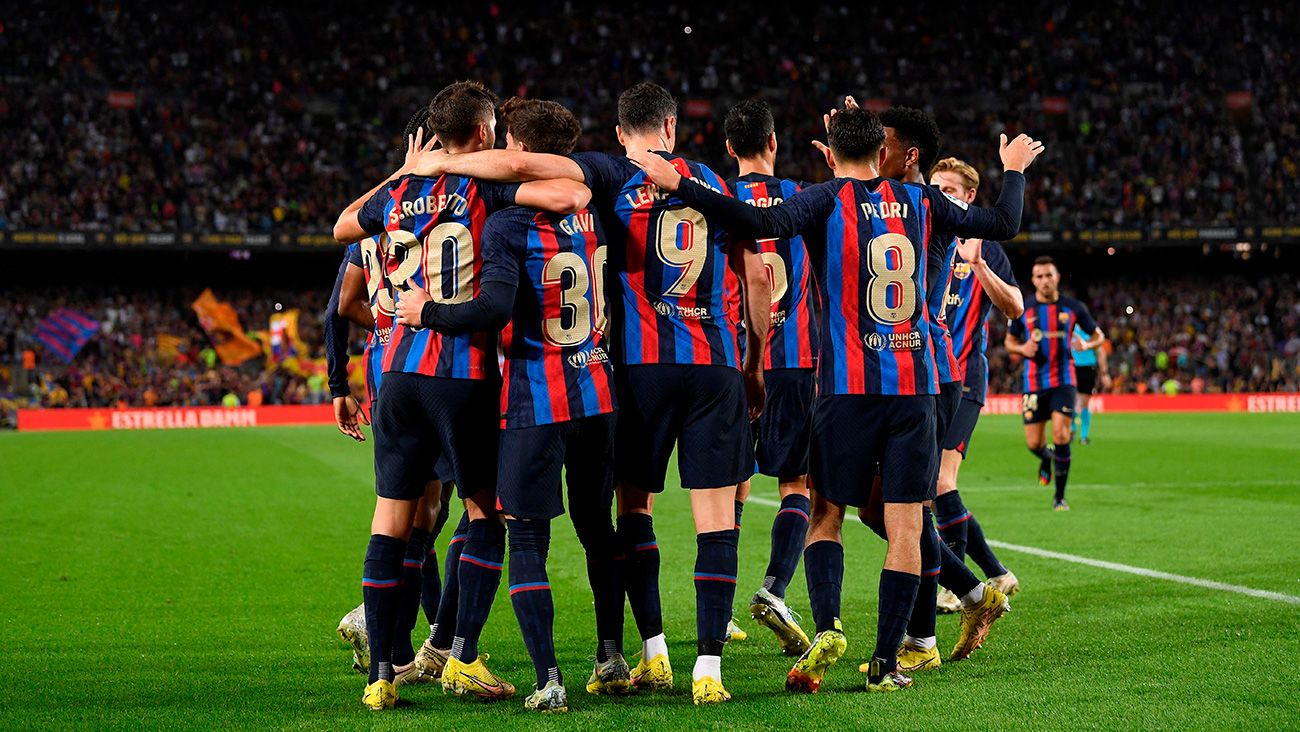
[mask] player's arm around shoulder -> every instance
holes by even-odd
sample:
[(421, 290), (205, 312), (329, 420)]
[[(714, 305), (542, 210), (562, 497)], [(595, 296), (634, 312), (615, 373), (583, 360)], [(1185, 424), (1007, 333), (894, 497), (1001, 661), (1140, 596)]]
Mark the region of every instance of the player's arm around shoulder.
[(565, 179), (581, 183), (585, 181), (583, 170), (573, 159), (560, 155), (513, 150), (494, 149), (460, 154), (447, 154), (442, 149), (423, 152), (413, 166), (413, 172), (418, 175), (433, 177), (449, 174), (471, 177), (481, 180), (503, 182), (524, 182), (557, 179)]

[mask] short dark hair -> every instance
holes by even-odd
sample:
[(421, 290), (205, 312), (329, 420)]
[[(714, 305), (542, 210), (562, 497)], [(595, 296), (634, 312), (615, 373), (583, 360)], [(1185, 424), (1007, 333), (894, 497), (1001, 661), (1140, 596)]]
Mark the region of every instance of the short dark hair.
[(677, 112), (677, 102), (667, 90), (660, 86), (651, 82), (641, 82), (624, 91), (619, 97), (617, 106), (618, 124), (627, 132), (642, 132), (657, 129), (667, 117), (675, 116)]
[(428, 106), (427, 126), (437, 135), (444, 146), (467, 143), (480, 125), (492, 119), (497, 101), (497, 96), (478, 81), (468, 80), (453, 83), (444, 88), (433, 99)]
[(941, 136), (940, 130), (933, 118), (922, 110), (908, 107), (891, 107), (883, 112), (880, 116), (881, 123), (884, 127), (893, 128), (896, 134), (907, 146), (919, 148), (918, 168), (923, 174), (931, 169), (938, 158)]
[(877, 154), (884, 141), (884, 129), (878, 117), (866, 108), (846, 108), (839, 111), (831, 117), (828, 127), (828, 143), (835, 157), (845, 160), (867, 160)]
[(1046, 255), (1041, 255), (1036, 258), (1033, 263), (1033, 266), (1048, 265), (1055, 267), (1059, 270), (1059, 267), (1053, 257)]
[(571, 111), (554, 101), (513, 97), (505, 102), (500, 111), (500, 124), (517, 140), (523, 143), (530, 151), (562, 155), (572, 152), (581, 134), (581, 125)]
[(417, 130), (424, 128), (424, 141), (427, 141), (434, 134), (428, 125), (428, 119), (429, 109), (427, 105), (417, 110), (408, 121), (401, 138), (398, 142), (398, 153), (403, 155), (407, 152), (408, 142), (408, 138), (416, 134)]
[(761, 100), (750, 99), (741, 102), (730, 109), (726, 116), (724, 126), (726, 138), (731, 144), (733, 150), (738, 157), (755, 157), (765, 152), (769, 140), (774, 131), (774, 120), (769, 106)]

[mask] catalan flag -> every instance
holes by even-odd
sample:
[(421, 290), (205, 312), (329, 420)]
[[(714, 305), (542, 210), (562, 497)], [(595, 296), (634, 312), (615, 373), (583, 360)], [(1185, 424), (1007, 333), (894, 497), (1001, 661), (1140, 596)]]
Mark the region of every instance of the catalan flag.
[(87, 315), (74, 309), (63, 308), (53, 312), (40, 323), (35, 332), (35, 338), (54, 354), (66, 363), (71, 362), (77, 354), (99, 329), (99, 322)]

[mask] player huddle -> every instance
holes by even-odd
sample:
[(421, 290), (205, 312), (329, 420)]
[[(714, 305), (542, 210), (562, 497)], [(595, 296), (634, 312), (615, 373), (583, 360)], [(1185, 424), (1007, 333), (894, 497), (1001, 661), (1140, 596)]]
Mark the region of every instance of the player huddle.
[[(340, 628), (369, 660), (364, 705), (381, 710), (398, 704), (397, 684), (436, 679), (456, 695), (508, 698), (515, 688), (488, 670), (477, 646), (503, 572), (536, 677), (526, 708), (562, 712), (569, 704), (553, 641), (554, 610), (546, 566), (552, 520), (567, 511), (585, 550), (596, 618), (595, 666), (585, 688), (594, 695), (670, 688), (674, 679), (663, 629), (653, 508), (675, 448), (681, 487), (689, 489), (696, 536), (697, 657), (691, 679), (695, 704), (726, 702), (720, 664), (736, 590), (739, 519), (754, 471), (777, 477), (781, 493), (765, 579), (748, 604), (753, 618), (774, 631), (784, 652), (799, 657), (785, 680), (789, 691), (815, 692), (847, 647), (839, 616), (845, 558), (840, 533), (848, 506), (889, 542), (880, 582), (876, 645), (863, 669), (870, 692), (910, 687), (910, 672), (939, 666), (934, 622), (938, 584), (961, 611), (961, 633), (950, 658), (963, 659), (980, 646), (1019, 584), (992, 553), (956, 490), (956, 478), (987, 389), (984, 324), (993, 305), (1014, 319), (1025, 309), (1000, 241), (1019, 232), (1026, 169), (1044, 147), (1024, 134), (999, 146), (1005, 172), (996, 206), (974, 207), (979, 174), (958, 159), (936, 160), (940, 133), (920, 111), (898, 107), (878, 116), (852, 103), (827, 115), (824, 154), (834, 178), (813, 185), (776, 177), (773, 116), (762, 102), (741, 102), (726, 117), (727, 146), (741, 174), (727, 181), (706, 166), (675, 155), (676, 102), (654, 83), (640, 83), (619, 96), (617, 136), (627, 155), (572, 151), (581, 132), (574, 114), (551, 101), (511, 99), (496, 113), (496, 97), (476, 82), (450, 84), (411, 120), (403, 167), (343, 211), (333, 233), (348, 246), (326, 328), (340, 428), (360, 440), (362, 412), (347, 394), (341, 317), (371, 328), (365, 363), (373, 421), (377, 502), (363, 571), (364, 625), (351, 615)], [(785, 592), (802, 554), (816, 634), (809, 640), (784, 602)], [(467, 509), (449, 544), (444, 588), (433, 551), (453, 484)], [(622, 642), (625, 597), (642, 640), (640, 660), (629, 668)], [(432, 634), (416, 652), (409, 639), (422, 603)], [(990, 579), (982, 584), (962, 561), (967, 550)], [(498, 129), (505, 131), (506, 149), (493, 149)], [(1080, 315), (1055, 330), (1092, 322)]]

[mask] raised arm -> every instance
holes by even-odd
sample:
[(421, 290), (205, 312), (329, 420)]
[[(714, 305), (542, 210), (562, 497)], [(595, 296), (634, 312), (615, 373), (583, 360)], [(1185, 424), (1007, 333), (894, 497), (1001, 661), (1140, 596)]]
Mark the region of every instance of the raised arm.
[(685, 182), (676, 167), (660, 156), (651, 152), (634, 152), (628, 156), (660, 190), (673, 192), (685, 203), (740, 238), (786, 238), (800, 234), (819, 218), (825, 218), (834, 207), (834, 198), (828, 187), (821, 185), (811, 187), (775, 206), (767, 207), (751, 206), (737, 199), (716, 192), (693, 181)]
[(434, 154), (433, 146), (438, 142), (434, 136), (427, 143), (423, 139), (423, 126), (412, 136), (408, 136), (408, 145), (403, 164), (387, 178), (347, 206), (340, 215), (333, 229), (333, 237), (340, 243), (352, 243), (365, 237), (367, 233), (359, 220), (359, 215), (363, 206), (377, 193), (397, 178), (410, 172), (422, 156)]
[(934, 227), (938, 230), (958, 237), (972, 237), (996, 240), (1008, 240), (1018, 234), (1022, 217), (1025, 180), (1023, 172), (1044, 149), (1043, 143), (1023, 134), (1008, 143), (1004, 133), (1000, 138), (1000, 153), (1005, 169), (1002, 188), (997, 202), (993, 208), (962, 207), (927, 187)]
[[(983, 257), (983, 241), (977, 238), (957, 239), (957, 249), (962, 258), (970, 265), (974, 274), (994, 305), (1007, 317), (1012, 319), (1019, 318), (1024, 310), (1023, 294), (1018, 287), (1003, 280), (995, 270), (992, 263)], [(1005, 255), (1001, 255), (1000, 266), (1005, 260)], [(998, 250), (993, 249), (994, 254), (1001, 254)]]
[(584, 183), (584, 174), (579, 165), (569, 158), (558, 155), (494, 149), (470, 153), (450, 155), (440, 150), (422, 154), (414, 167), (413, 172), (418, 175), (433, 177), (446, 173), (493, 181), (512, 182), (563, 179)]

